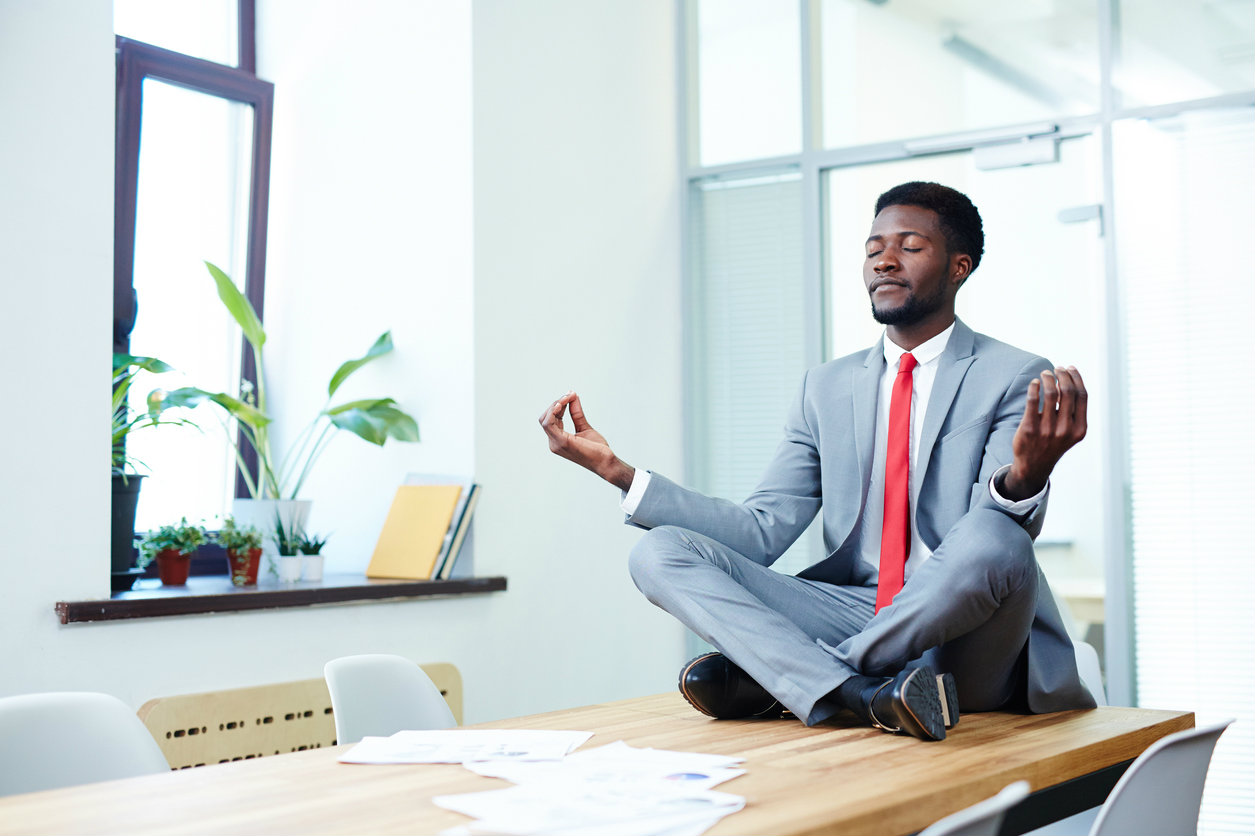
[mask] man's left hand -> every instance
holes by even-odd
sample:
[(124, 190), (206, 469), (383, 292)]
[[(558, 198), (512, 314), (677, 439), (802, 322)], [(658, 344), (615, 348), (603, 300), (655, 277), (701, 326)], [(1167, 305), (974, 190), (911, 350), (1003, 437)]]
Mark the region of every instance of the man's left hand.
[(1013, 463), (998, 491), (1012, 501), (1032, 497), (1044, 489), (1052, 471), (1065, 452), (1084, 438), (1087, 430), (1087, 393), (1080, 374), (1075, 367), (1058, 367), (1053, 372), (1045, 371), (1029, 384), (1024, 415), (1013, 441)]

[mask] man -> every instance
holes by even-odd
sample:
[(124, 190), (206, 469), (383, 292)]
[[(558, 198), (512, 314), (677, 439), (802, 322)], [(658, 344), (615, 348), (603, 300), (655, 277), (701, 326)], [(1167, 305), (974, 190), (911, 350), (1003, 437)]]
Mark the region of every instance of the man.
[[(892, 188), (878, 199), (862, 272), (875, 319), (887, 327), (877, 346), (809, 370), (787, 418), (784, 437), (757, 490), (741, 504), (704, 496), (622, 462), (589, 423), (574, 391), (545, 410), (540, 419), (552, 451), (591, 470), (624, 491), (628, 523), (649, 530), (630, 555), (631, 576), (646, 595), (719, 650), (691, 661), (681, 672), (680, 691), (697, 709), (717, 718), (779, 716), (785, 708), (809, 725), (845, 709), (878, 728), (939, 741), (964, 712), (1023, 706), (1034, 713), (1095, 706), (1078, 679), (1072, 647), (1032, 548), (1045, 513), (1049, 477), (1058, 460), (1086, 433), (1086, 391), (1079, 373), (973, 332), (955, 317), (955, 298), (984, 253), (980, 214), (965, 195), (938, 184), (914, 182)], [(822, 509), (826, 558), (793, 577), (768, 569)], [(575, 433), (565, 431), (561, 420), (569, 407)]]

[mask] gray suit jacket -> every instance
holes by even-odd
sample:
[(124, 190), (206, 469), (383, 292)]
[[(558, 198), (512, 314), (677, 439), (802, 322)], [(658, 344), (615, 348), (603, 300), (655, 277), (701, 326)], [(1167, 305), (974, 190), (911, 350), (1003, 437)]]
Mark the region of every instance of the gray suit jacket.
[[(742, 503), (706, 497), (653, 473), (648, 488), (628, 523), (644, 528), (673, 524), (711, 537), (755, 561), (769, 566), (796, 540), (822, 508), (826, 558), (799, 573), (800, 577), (843, 585), (863, 585), (870, 580), (860, 560), (858, 534), (871, 475), (879, 382), (885, 367), (882, 342), (870, 350), (843, 357), (808, 371), (786, 422), (784, 438), (757, 489)], [(914, 520), (921, 539), (934, 551), (952, 526), (972, 509), (989, 508), (1008, 513), (989, 495), (989, 481), (996, 470), (1012, 461), (1012, 440), (1022, 416), (1029, 382), (1052, 365), (1046, 360), (977, 333), (959, 321), (941, 357), (924, 422), (912, 477), (918, 498)], [(1094, 700), (1078, 679), (1073, 647), (1040, 568), (1037, 608), (1028, 643), (1028, 697), (1030, 710), (1041, 712), (1094, 707)], [(1044, 499), (1030, 515), (1011, 515), (1033, 538), (1040, 532), (1046, 504)]]

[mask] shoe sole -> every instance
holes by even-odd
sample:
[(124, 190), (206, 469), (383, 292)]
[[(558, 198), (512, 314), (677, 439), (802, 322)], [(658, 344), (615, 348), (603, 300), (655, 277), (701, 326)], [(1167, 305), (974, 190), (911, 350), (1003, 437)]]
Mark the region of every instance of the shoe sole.
[(903, 730), (918, 738), (926, 740), (943, 740), (946, 735), (945, 717), (937, 684), (937, 675), (929, 668), (918, 668), (912, 672), (902, 684), (901, 697), (902, 714), (899, 718), (903, 724)]
[(958, 724), (960, 717), (959, 705), (956, 684), (953, 676), (950, 672), (936, 675), (937, 689), (943, 715), (945, 728), (949, 729)]

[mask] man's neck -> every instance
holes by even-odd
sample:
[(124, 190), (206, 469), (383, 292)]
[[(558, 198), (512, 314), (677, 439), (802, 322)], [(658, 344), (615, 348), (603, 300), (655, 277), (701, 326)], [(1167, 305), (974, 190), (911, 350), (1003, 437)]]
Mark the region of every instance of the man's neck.
[(910, 351), (949, 328), (955, 321), (954, 311), (947, 311), (940, 315), (928, 318), (914, 323), (891, 325), (886, 327), (886, 334), (894, 343), (907, 351)]

